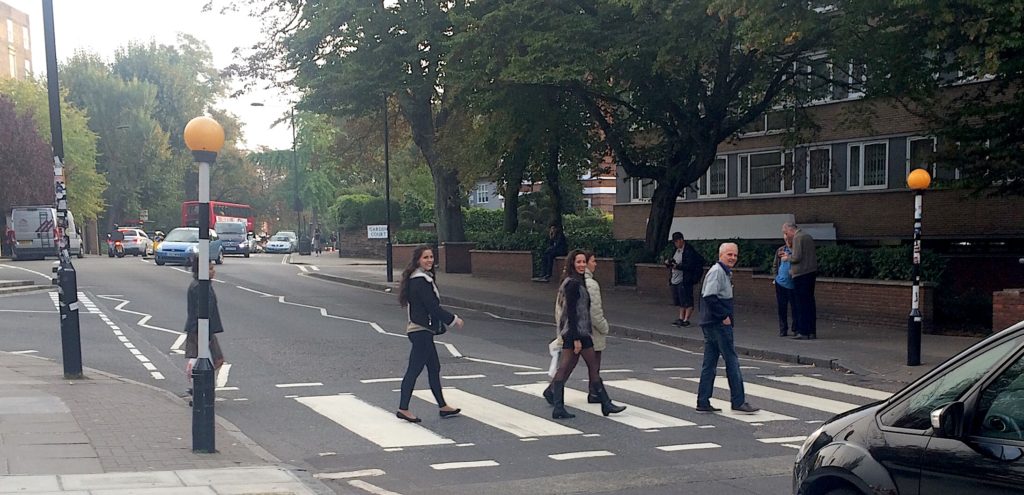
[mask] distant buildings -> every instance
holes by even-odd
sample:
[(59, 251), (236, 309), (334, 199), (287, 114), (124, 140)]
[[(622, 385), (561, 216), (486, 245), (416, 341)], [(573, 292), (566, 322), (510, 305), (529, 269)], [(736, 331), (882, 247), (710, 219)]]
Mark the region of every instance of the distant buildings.
[(0, 1), (0, 46), (4, 47), (2, 56), (0, 56), (0, 77), (6, 78), (25, 79), (32, 77), (33, 71), (31, 63), (32, 56), (31, 49), (29, 21), (28, 15)]

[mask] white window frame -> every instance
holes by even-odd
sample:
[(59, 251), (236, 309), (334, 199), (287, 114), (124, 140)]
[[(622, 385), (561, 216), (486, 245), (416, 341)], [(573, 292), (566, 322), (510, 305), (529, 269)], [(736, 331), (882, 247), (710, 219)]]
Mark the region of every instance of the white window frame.
[(488, 204), (490, 201), (491, 191), (488, 183), (481, 183), (477, 185), (474, 195), (475, 203), (478, 204)]
[(825, 83), (825, 96), (822, 98), (817, 98), (809, 101), (807, 105), (819, 105), (836, 100), (835, 95), (835, 87), (832, 81), (834, 78), (834, 64), (827, 52), (821, 52), (809, 56), (798, 62), (803, 70), (802, 73), (809, 85), (812, 80), (811, 76), (813, 73), (813, 63), (825, 59), (825, 64), (827, 68), (827, 72), (826, 76), (828, 79)]
[[(851, 86), (858, 83), (862, 89), (867, 80), (867, 65), (863, 63), (856, 63), (851, 61), (847, 63), (848, 82)], [(847, 95), (846, 99), (860, 99), (864, 97), (864, 90), (856, 91), (850, 90)], [(864, 72), (859, 81), (856, 81), (854, 75), (854, 65), (859, 65), (864, 66)]]
[(30, 45), (30, 37), (29, 28), (26, 26), (22, 26), (23, 44), (23, 48), (26, 50), (31, 50)]
[[(879, 141), (868, 141), (853, 143), (849, 143), (847, 147), (847, 190), (872, 190), (885, 189), (888, 187), (889, 159), (889, 144), (887, 140)], [(864, 150), (865, 147), (879, 144), (884, 146), (885, 166), (885, 170), (883, 174), (883, 183), (879, 185), (864, 185), (864, 173), (865, 169), (864, 164), (865, 155)], [(851, 166), (850, 159), (852, 155), (851, 150), (858, 147), (860, 148), (859, 159), (859, 181), (857, 186), (850, 185), (850, 178), (852, 174), (850, 170)]]
[[(805, 166), (805, 188), (808, 193), (830, 192), (832, 189), (832, 179), (834, 162), (831, 155), (833, 155), (831, 146), (815, 146), (806, 149)], [(828, 184), (826, 187), (812, 188), (811, 185), (812, 172), (811, 167), (811, 155), (813, 151), (828, 151)]]
[[(790, 195), (794, 193), (792, 170), (788, 179), (788, 189), (787, 186), (787, 180), (786, 167), (787, 163), (793, 164), (794, 154), (793, 150), (782, 149), (756, 152), (737, 154), (738, 172), (740, 177), (743, 178), (743, 166), (747, 167), (746, 180), (746, 184), (741, 184), (739, 196), (771, 196)], [(774, 192), (754, 193), (750, 192), (750, 177), (749, 162), (750, 156), (777, 153), (780, 155), (782, 171), (780, 179), (780, 192)]]
[[(917, 136), (908, 136), (906, 143), (905, 172), (907, 176), (911, 171), (911, 143), (915, 141), (928, 140), (932, 140), (932, 151), (933, 155), (937, 153), (937, 138), (934, 136), (928, 136), (921, 135)], [(937, 176), (939, 163), (936, 161), (932, 161), (927, 170), (933, 179), (934, 180)], [(959, 167), (953, 169), (953, 180), (959, 180), (961, 177), (961, 172)]]
[[(729, 172), (728, 160), (727, 156), (719, 155), (701, 178), (698, 180), (697, 187), (697, 196), (699, 199), (724, 198), (728, 196)], [(725, 178), (724, 191), (721, 193), (706, 193), (710, 179), (711, 170), (720, 159), (723, 162), (725, 171)]]
[[(635, 177), (631, 177), (627, 180), (629, 181), (630, 201), (636, 203), (650, 202), (653, 195), (653, 191), (657, 186), (657, 181), (654, 179), (639, 178)], [(643, 191), (644, 181), (646, 181), (654, 186), (651, 190), (651, 196), (644, 197)]]

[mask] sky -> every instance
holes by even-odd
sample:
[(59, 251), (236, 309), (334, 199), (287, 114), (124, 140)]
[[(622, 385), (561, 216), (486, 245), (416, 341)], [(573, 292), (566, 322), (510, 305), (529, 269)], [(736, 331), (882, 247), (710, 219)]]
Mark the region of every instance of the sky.
[[(237, 46), (250, 46), (260, 38), (261, 22), (241, 12), (222, 15), (216, 12), (201, 12), (206, 0), (53, 0), (56, 49), (58, 63), (62, 63), (77, 50), (86, 50), (97, 54), (109, 62), (117, 49), (133, 41), (176, 45), (177, 34), (184, 32), (206, 42), (211, 50), (215, 67), (220, 70), (235, 61), (231, 52)], [(238, 115), (243, 125), (243, 148), (255, 149), (261, 146), (277, 149), (291, 148), (291, 132), (286, 122), (271, 128), (272, 123), (288, 111), (288, 97), (274, 91), (255, 90), (235, 99), (222, 99), (218, 106)], [(28, 14), (31, 34), (32, 66), (37, 75), (44, 76), (46, 71), (42, 0), (0, 0), (16, 9)], [(256, 102), (263, 103), (264, 107), (252, 107)]]

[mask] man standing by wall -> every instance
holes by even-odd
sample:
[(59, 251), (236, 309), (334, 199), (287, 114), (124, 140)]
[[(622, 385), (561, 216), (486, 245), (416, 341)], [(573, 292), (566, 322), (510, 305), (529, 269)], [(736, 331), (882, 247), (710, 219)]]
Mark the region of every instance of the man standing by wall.
[(694, 299), (693, 290), (694, 286), (700, 279), (703, 272), (704, 258), (690, 245), (685, 242), (685, 238), (681, 232), (674, 232), (671, 237), (676, 250), (673, 256), (667, 260), (665, 264), (671, 270), (670, 286), (673, 302), (678, 308), (678, 317), (673, 324), (677, 326), (688, 327), (694, 308)]
[(719, 261), (713, 265), (706, 275), (702, 289), (700, 325), (704, 335), (704, 352), (697, 397), (696, 411), (700, 413), (712, 413), (722, 411), (709, 403), (713, 393), (719, 355), (724, 359), (730, 392), (731, 410), (739, 413), (752, 414), (760, 410), (746, 402), (743, 381), (738, 358), (734, 346), (734, 316), (732, 274), (732, 269), (738, 261), (738, 246), (734, 243), (722, 243), (719, 249)]
[(790, 270), (793, 280), (794, 309), (796, 314), (794, 320), (795, 339), (807, 340), (816, 339), (816, 305), (814, 293), (817, 273), (817, 264), (814, 240), (810, 235), (803, 231), (794, 223), (785, 223), (782, 228), (784, 236), (792, 240), (792, 253), (781, 257), (782, 261), (788, 261), (791, 265)]

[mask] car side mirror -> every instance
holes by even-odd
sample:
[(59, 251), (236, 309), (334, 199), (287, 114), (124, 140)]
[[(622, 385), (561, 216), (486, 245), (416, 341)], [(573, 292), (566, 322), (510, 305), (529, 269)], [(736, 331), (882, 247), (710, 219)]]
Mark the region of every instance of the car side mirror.
[(930, 416), (931, 420), (931, 425), (938, 436), (945, 438), (960, 438), (963, 434), (963, 424), (965, 408), (963, 402), (953, 402), (932, 411)]

